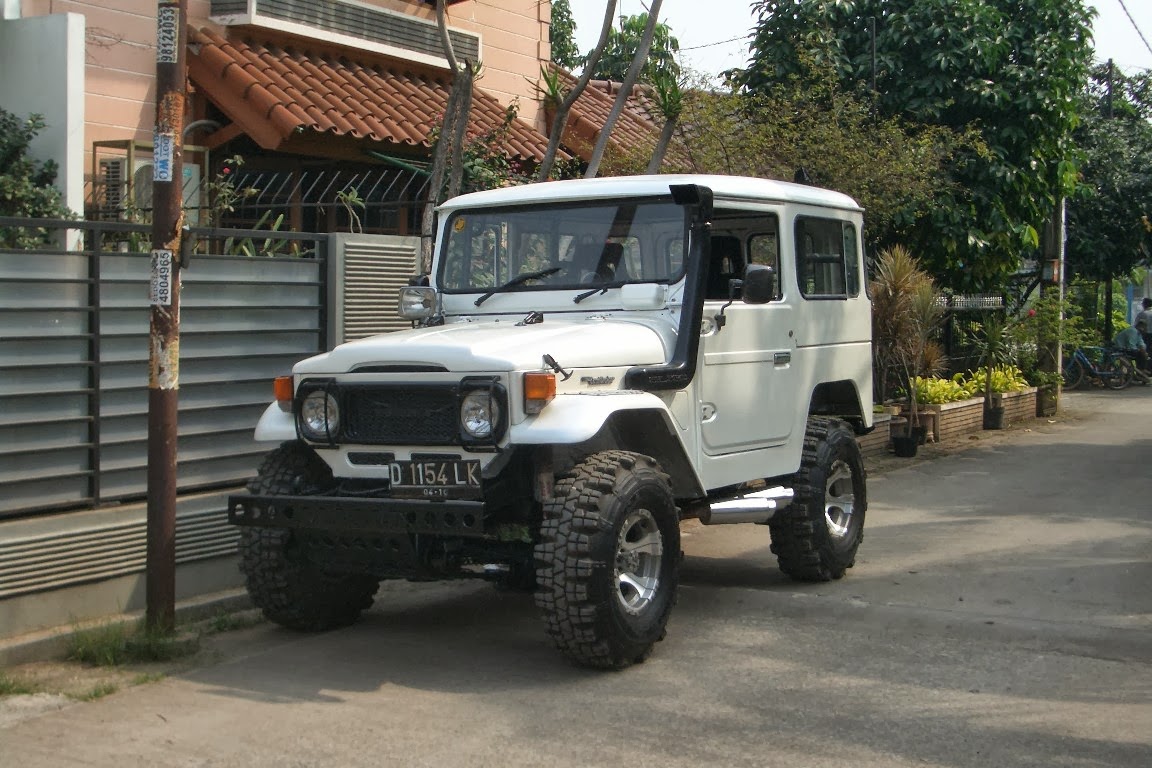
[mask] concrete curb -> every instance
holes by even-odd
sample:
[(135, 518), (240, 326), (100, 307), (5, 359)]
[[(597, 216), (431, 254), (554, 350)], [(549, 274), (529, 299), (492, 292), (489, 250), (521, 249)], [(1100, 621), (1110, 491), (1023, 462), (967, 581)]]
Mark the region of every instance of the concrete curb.
[[(66, 653), (69, 640), (77, 630), (114, 623), (141, 621), (145, 615), (142, 611), (108, 616), (95, 621), (84, 622), (8, 638), (0, 639), (0, 669), (22, 664), (63, 658)], [(177, 624), (185, 624), (207, 619), (222, 613), (233, 613), (253, 608), (245, 589), (236, 589), (192, 598), (179, 602), (175, 607)]]

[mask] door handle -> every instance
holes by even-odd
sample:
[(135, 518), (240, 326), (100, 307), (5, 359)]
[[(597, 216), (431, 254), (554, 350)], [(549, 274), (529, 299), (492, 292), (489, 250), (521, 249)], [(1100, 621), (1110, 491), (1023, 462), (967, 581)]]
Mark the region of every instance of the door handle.
[(778, 352), (774, 353), (773, 358), (774, 365), (786, 365), (790, 363), (791, 357), (791, 351), (786, 351), (784, 352)]

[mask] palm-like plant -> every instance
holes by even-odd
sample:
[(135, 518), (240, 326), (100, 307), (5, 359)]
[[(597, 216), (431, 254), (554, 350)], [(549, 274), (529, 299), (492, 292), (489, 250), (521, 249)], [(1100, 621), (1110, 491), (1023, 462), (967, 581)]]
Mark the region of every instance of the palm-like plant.
[(943, 308), (932, 277), (920, 267), (918, 262), (906, 248), (897, 244), (880, 252), (874, 278), (870, 285), (873, 307), (873, 336), (874, 358), (881, 400), (894, 374), (899, 374), (903, 387), (909, 394), (909, 433), (919, 425), (918, 407), (915, 380), (924, 370), (926, 353), (931, 335), (943, 316)]

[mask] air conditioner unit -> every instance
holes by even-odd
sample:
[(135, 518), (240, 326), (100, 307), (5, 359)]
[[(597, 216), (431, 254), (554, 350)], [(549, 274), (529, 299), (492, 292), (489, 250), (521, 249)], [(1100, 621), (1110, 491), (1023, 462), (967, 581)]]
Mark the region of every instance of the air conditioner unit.
[[(130, 203), (132, 208), (139, 213), (150, 215), (153, 207), (153, 162), (149, 159), (136, 159), (131, 177), (127, 173), (128, 157), (101, 158), (99, 168), (103, 190), (99, 205), (101, 218), (114, 220), (123, 219)], [(183, 167), (183, 203), (187, 225), (194, 226), (200, 225), (201, 203), (201, 174), (199, 165), (186, 163)]]

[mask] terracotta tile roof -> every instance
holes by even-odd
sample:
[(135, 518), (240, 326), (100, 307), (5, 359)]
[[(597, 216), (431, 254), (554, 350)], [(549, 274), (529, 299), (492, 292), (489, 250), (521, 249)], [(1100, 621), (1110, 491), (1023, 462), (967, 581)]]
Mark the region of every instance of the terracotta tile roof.
[[(429, 136), (445, 109), (450, 86), (444, 72), (356, 52), (340, 52), (312, 46), (281, 46), (228, 39), (207, 28), (190, 32), (189, 76), (199, 89), (263, 148), (274, 150), (295, 134), (311, 131), (405, 146), (431, 148)], [(475, 87), (469, 135), (477, 138), (501, 126), (506, 110), (494, 97)], [(519, 119), (509, 131), (508, 155), (525, 159), (541, 159), (547, 146), (547, 138)]]
[[(562, 143), (586, 161), (590, 159), (592, 151), (614, 103), (621, 84), (607, 81), (591, 81), (575, 102), (569, 116)], [(650, 118), (650, 100), (640, 100), (635, 88), (609, 139), (609, 146), (619, 151), (635, 150), (639, 148), (653, 148), (659, 135), (661, 124)], [(564, 89), (569, 90), (575, 86), (577, 80), (571, 73), (554, 67)]]

